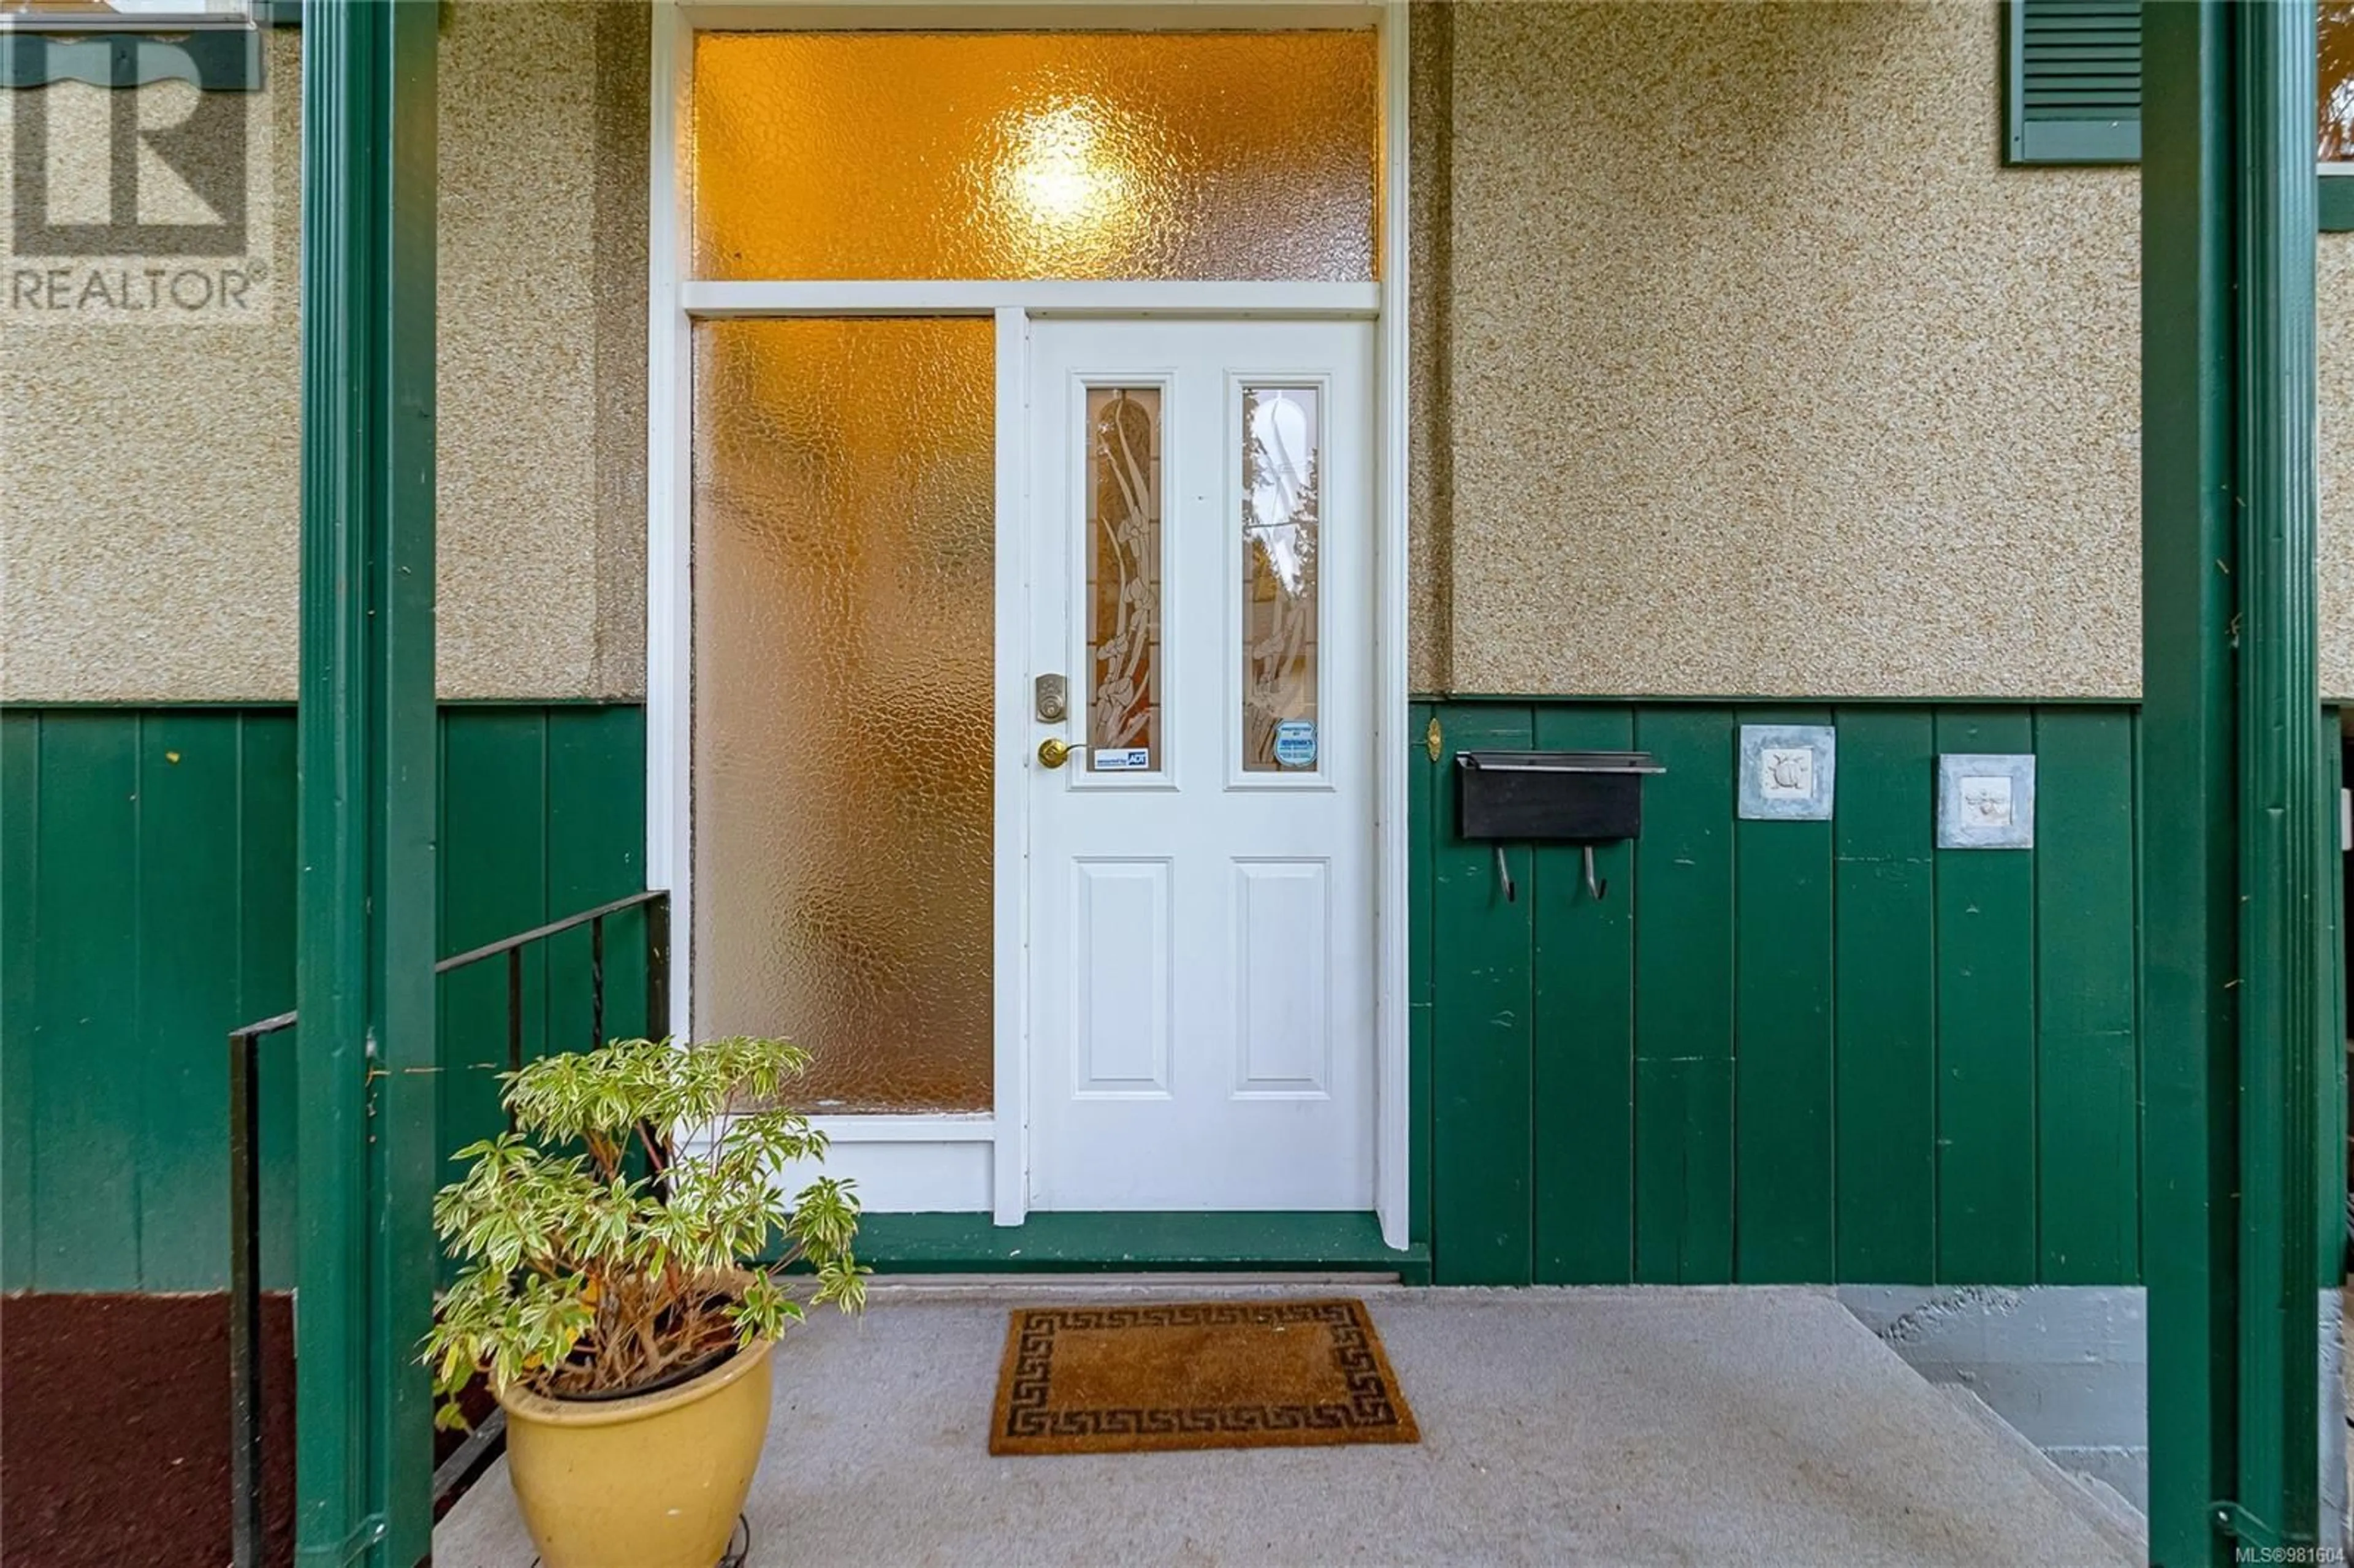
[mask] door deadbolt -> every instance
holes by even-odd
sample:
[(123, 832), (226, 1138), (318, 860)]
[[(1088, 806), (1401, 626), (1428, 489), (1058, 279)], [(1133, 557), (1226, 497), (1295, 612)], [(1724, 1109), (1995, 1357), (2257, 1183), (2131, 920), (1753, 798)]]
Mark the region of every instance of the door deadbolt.
[(1067, 683), (1065, 676), (1057, 673), (1037, 675), (1034, 683), (1034, 709), (1035, 717), (1041, 722), (1059, 722), (1067, 715)]

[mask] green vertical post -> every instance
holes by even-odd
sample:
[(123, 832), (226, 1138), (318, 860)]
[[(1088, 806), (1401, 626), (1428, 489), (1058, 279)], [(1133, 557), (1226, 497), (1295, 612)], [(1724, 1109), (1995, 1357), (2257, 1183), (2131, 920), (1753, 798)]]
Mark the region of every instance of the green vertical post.
[(429, 1555), (431, 1444), (428, 1386), (410, 1352), (430, 1321), (433, 1257), (429, 1210), (434, 1171), (434, 528), (435, 5), (432, 0), (324, 0), (306, 7), (302, 56), (302, 428), (298, 941), (297, 1558), (307, 1568), (361, 1562), (407, 1568)]
[(2318, 1335), (2316, 1244), (2323, 1085), (2333, 1077), (2324, 1053), (2332, 1013), (2323, 948), (2328, 921), (2317, 825), (2325, 815), (2317, 666), (2316, 94), (2317, 17), (2314, 0), (2253, 0), (2235, 12), (2238, 455), (2240, 980), (2242, 1262), (2240, 1478), (2231, 1524), (2249, 1545), (2313, 1547), (2318, 1536)]
[(2150, 1340), (2151, 1561), (2167, 1568), (2231, 1563), (2234, 1547), (2308, 1544), (2317, 1540), (2316, 1175), (2327, 1014), (2317, 817), (2322, 811), (2315, 664), (2312, 92), (2315, 16), (2311, 0), (2153, 2), (2144, 5), (2143, 277), (2145, 1232)]
[(2228, 1540), (2215, 1528), (2211, 1504), (2236, 1488), (2237, 1151), (2235, 735), (2231, 626), (2233, 612), (2232, 52), (2227, 6), (2151, 0), (2144, 8), (2142, 205), (2143, 786), (2139, 856), (2144, 882), (2144, 1247), (2147, 1304), (2151, 1562), (2165, 1568), (2228, 1563)]

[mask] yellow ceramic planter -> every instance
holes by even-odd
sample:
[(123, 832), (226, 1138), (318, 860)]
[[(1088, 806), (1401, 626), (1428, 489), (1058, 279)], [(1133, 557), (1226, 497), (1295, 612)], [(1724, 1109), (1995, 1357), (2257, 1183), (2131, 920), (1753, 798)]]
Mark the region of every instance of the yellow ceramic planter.
[(760, 1340), (714, 1370), (675, 1388), (610, 1401), (557, 1401), (514, 1388), (501, 1398), (507, 1415), (507, 1452), (511, 1478), (527, 1527), (546, 1568), (713, 1568), (726, 1550), (759, 1457), (771, 1403), (770, 1340)]

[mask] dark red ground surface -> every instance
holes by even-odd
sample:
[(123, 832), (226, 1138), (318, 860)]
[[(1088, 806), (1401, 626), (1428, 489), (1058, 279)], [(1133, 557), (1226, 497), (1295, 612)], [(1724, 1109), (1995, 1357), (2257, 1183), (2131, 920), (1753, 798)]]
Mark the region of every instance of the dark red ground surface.
[[(218, 1568), (229, 1561), (228, 1299), (224, 1295), (40, 1295), (0, 1297), (0, 1568)], [(264, 1563), (291, 1564), (294, 1389), (290, 1297), (266, 1296), (263, 1315)], [(436, 1519), (448, 1511), (499, 1449), (483, 1450), (436, 1506)], [(496, 1406), (479, 1376), (460, 1398), (470, 1422), (480, 1424)], [(461, 1447), (463, 1433), (433, 1432), (436, 1465)]]
[[(0, 1298), (0, 1564), (11, 1568), (216, 1568), (229, 1561), (228, 1297), (38, 1295)], [(264, 1302), (264, 1516), (270, 1563), (291, 1563), (293, 1390), (290, 1298), (279, 1294)]]

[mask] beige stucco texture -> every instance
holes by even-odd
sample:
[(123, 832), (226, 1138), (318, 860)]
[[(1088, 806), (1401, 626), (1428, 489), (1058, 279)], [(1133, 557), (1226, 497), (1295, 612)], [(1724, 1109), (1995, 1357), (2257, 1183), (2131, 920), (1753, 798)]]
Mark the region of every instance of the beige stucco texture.
[(2319, 236), (2317, 273), (2320, 494), (2319, 602), (2320, 619), (2319, 677), (2322, 692), (2331, 698), (2354, 699), (2354, 233), (2329, 233)]
[[(644, 14), (637, 6), (468, 0), (444, 8), (440, 112), (439, 686), (445, 698), (630, 696), (642, 694), (645, 285)], [(209, 325), (83, 324), (0, 327), (0, 701), (281, 700), (294, 695), (297, 634), (300, 349), (298, 329), (299, 35), (270, 34), (266, 92), (251, 107), (270, 134), (258, 143), (272, 200), (255, 226), (253, 251), (271, 270), (267, 322)]]
[(1454, 428), (1447, 684), (1461, 692), (1861, 695), (2131, 695), (2137, 683), (2137, 192), (2132, 170), (2005, 169), (1999, 163), (1999, 29), (1994, 5), (1462, 5), (1453, 8), (1450, 411)]
[[(1418, 691), (1646, 695), (2131, 697), (2138, 678), (2138, 184), (2134, 170), (2002, 166), (1999, 16), (1991, 0), (1775, 5), (1463, 0), (1413, 7), (1410, 675)], [(464, 0), (442, 11), (440, 684), (447, 697), (632, 697), (643, 692), (646, 12), (631, 4)], [(297, 573), (297, 35), (270, 35), (256, 252), (273, 275), (270, 320), (248, 325), (0, 325), (0, 701), (282, 700), (294, 692)], [(2354, 698), (2354, 236), (2324, 236), (2320, 252), (2323, 689)]]
[[(227, 169), (243, 138), (249, 248), (229, 262), (263, 276), (241, 293), (249, 311), (226, 324), (170, 324), (154, 310), (98, 325), (81, 310), (0, 315), (0, 699), (25, 700), (292, 695), (295, 611), (295, 487), (299, 437), (295, 206), (299, 195), (297, 100), (292, 91), (218, 97), (242, 113), (193, 147), (190, 157)], [(74, 82), (40, 90), (52, 159), (50, 218), (83, 222), (104, 214), (109, 91)], [(196, 90), (177, 80), (141, 90), (141, 125), (178, 125), (197, 109)], [(150, 164), (141, 166), (142, 218), (199, 222), (216, 210), (154, 176), (153, 191), (179, 201), (154, 211)], [(64, 258), (11, 257), (10, 285), (26, 267), (69, 267), (67, 299), (104, 308), (87, 290), (90, 268)], [(270, 37), (267, 79), (283, 83), (293, 71), (293, 35)], [(158, 259), (134, 258), (101, 268), (101, 289), (110, 297), (122, 272), (139, 279)], [(0, 143), (14, 168), (21, 115), (0, 114)], [(13, 233), (15, 181), (0, 191)], [(192, 288), (186, 297), (202, 308), (210, 294)]]

